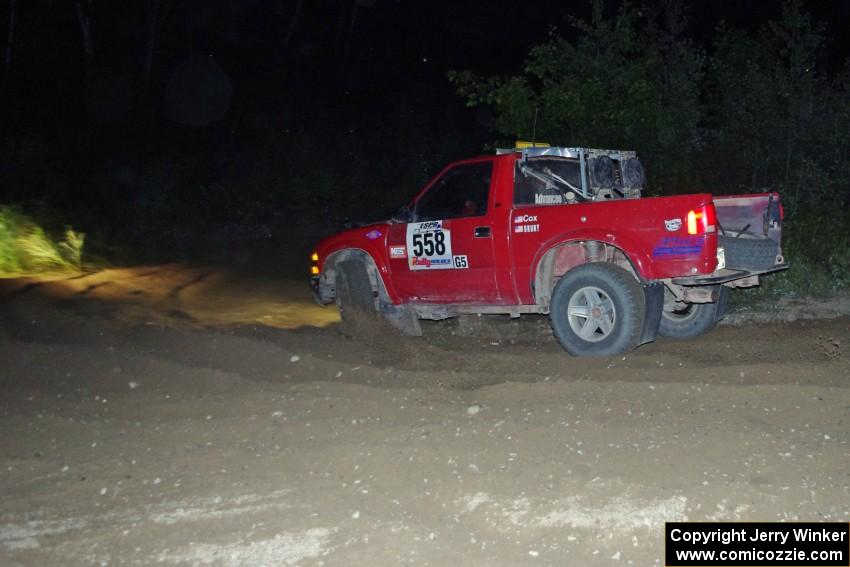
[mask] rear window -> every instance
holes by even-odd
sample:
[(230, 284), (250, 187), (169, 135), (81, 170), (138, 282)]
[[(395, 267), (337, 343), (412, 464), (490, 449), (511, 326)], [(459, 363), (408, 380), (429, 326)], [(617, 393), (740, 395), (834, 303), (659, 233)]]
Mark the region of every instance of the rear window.
[(580, 202), (581, 198), (581, 177), (580, 164), (578, 160), (558, 157), (540, 157), (517, 161), (515, 170), (514, 205), (559, 205)]

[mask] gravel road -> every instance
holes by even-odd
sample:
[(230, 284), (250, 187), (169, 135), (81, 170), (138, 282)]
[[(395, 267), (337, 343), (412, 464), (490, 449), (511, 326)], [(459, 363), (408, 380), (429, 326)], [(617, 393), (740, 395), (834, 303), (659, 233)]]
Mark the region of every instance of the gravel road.
[(425, 325), (425, 338), (409, 339), (378, 329), (368, 336), (348, 336), (337, 326), (334, 312), (311, 305), (303, 281), (248, 277), (174, 265), (155, 269), (115, 270), (83, 277), (4, 281), (0, 301), (0, 463), (0, 565), (490, 565), (662, 565), (665, 520), (848, 521), (850, 510), (850, 318), (725, 326), (691, 342), (657, 341), (621, 358), (585, 359), (569, 358), (554, 342), (545, 318), (472, 317)]

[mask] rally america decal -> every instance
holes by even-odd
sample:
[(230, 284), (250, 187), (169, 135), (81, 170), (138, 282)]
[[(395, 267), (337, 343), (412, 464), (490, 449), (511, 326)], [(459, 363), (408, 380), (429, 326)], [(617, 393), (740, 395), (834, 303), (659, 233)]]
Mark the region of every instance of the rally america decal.
[(451, 246), (451, 232), (443, 228), (443, 220), (410, 223), (407, 227), (406, 244), (410, 270), (441, 269), (455, 269)]

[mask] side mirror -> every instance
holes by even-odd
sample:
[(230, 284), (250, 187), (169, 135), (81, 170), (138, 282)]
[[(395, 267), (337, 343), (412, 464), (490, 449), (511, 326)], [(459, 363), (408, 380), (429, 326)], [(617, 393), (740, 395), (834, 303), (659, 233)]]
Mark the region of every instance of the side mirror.
[(413, 216), (412, 212), (408, 206), (401, 206), (396, 212), (393, 216), (392, 220), (399, 223), (407, 223), (411, 222)]

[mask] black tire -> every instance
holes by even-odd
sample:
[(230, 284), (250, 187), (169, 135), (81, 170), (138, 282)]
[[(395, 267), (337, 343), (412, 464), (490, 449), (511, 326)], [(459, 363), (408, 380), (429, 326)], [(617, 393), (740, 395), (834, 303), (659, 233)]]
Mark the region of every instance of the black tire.
[(374, 319), (376, 315), (374, 296), (368, 273), (364, 264), (357, 260), (347, 260), (339, 262), (336, 268), (336, 278), (335, 282), (336, 294), (336, 302), (343, 323), (355, 324), (365, 318)]
[(632, 350), (638, 345), (641, 338), (645, 315), (645, 300), (643, 291), (638, 281), (624, 269), (608, 263), (589, 263), (576, 267), (565, 274), (554, 288), (550, 309), (550, 319), (555, 336), (566, 351), (575, 356), (609, 356), (621, 354)]
[(622, 165), (622, 177), (624, 187), (630, 189), (641, 189), (645, 182), (645, 175), (643, 167), (640, 161), (636, 157), (625, 161)]
[(721, 285), (717, 302), (711, 303), (684, 303), (675, 301), (675, 296), (665, 287), (665, 300), (658, 332), (663, 337), (678, 339), (687, 339), (696, 337), (705, 333), (712, 329), (725, 314), (728, 305), (729, 295), (729, 288)]
[(776, 266), (776, 258), (779, 253), (779, 246), (777, 242), (766, 238), (746, 238), (722, 235), (718, 237), (718, 245), (724, 248), (726, 267), (730, 269), (761, 270), (770, 269)]
[(591, 183), (594, 188), (603, 188), (608, 189), (613, 188), (615, 184), (614, 169), (614, 162), (609, 156), (601, 156), (596, 158), (591, 158), (588, 162), (588, 166), (590, 173)]

